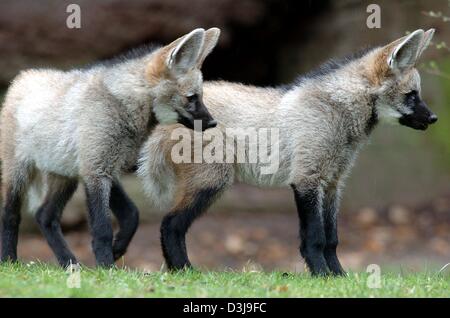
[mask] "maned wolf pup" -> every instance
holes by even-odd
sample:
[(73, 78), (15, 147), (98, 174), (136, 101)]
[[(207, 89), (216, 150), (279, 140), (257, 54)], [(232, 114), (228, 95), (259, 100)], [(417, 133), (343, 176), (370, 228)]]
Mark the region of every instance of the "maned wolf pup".
[(338, 242), (336, 219), (341, 191), (358, 151), (365, 142), (378, 122), (393, 121), (412, 128), (423, 130), (429, 125), (436, 122), (437, 118), (421, 99), (420, 78), (415, 63), (429, 43), (434, 33), (432, 29), (426, 32), (418, 30), (383, 47), (371, 49), (349, 59), (329, 62), (315, 72), (301, 78), (289, 88), (261, 88), (224, 82), (204, 83), (204, 98), (212, 114), (219, 123), (210, 133), (230, 127), (279, 127), (279, 169), (274, 174), (264, 175), (260, 173), (261, 164), (241, 163), (186, 163), (174, 164), (170, 158), (173, 145), (180, 142), (171, 140), (171, 134), (177, 126), (157, 127), (142, 149), (138, 171), (152, 200), (162, 206), (170, 206), (170, 213), (163, 219), (161, 227), (161, 240), (164, 257), (169, 268), (180, 269), (190, 265), (186, 250), (185, 235), (192, 222), (206, 210), (235, 179), (251, 184), (272, 187), (292, 186), (300, 220), (300, 251), (312, 274), (345, 274), (336, 254)]
[[(2, 242), (1, 260), (16, 260), (20, 211), (24, 197), (31, 184), (46, 185), (44, 201), (36, 213), (36, 219), (43, 233), (61, 265), (78, 262), (70, 251), (61, 233), (60, 218), (64, 207), (76, 189), (79, 180), (83, 181), (86, 191), (90, 222), (93, 238), (92, 245), (98, 265), (109, 266), (124, 253), (138, 226), (138, 211), (117, 181), (122, 171), (130, 170), (136, 163), (140, 146), (157, 123), (166, 124), (180, 123), (192, 129), (194, 119), (201, 120), (203, 130), (217, 125), (202, 102), (202, 75), (200, 69), (204, 60), (216, 45), (220, 32), (216, 27), (208, 30), (197, 29), (164, 47), (145, 51), (139, 56), (125, 58), (113, 63), (100, 64), (92, 67), (65, 72), (51, 69), (23, 71), (13, 82), (7, 93), (1, 116), (1, 143), (3, 211)], [(113, 232), (109, 214), (110, 208), (118, 220), (120, 229), (113, 241)]]

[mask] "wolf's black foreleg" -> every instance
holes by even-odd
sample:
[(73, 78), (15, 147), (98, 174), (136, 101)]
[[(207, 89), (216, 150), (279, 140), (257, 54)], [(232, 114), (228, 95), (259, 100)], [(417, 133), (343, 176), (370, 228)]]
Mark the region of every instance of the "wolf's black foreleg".
[(109, 211), (109, 201), (112, 181), (108, 178), (104, 177), (89, 177), (84, 180), (85, 184), (86, 193), (91, 231), (93, 237), (92, 246), (98, 266), (114, 266), (114, 259), (112, 250), (113, 232)]
[(293, 185), (294, 195), (300, 221), (300, 252), (313, 275), (325, 275), (329, 273), (326, 261), (324, 257), (324, 251), (326, 240), (323, 220), (319, 192), (318, 188), (304, 190)]
[(186, 248), (185, 236), (190, 226), (196, 218), (200, 216), (209, 206), (220, 190), (215, 188), (208, 188), (200, 191), (193, 195), (191, 200), (187, 200), (181, 205), (165, 216), (161, 225), (161, 242), (164, 258), (169, 269), (173, 270), (177, 270), (191, 267)]
[(323, 207), (325, 228), (326, 242), (324, 253), (325, 258), (329, 268), (334, 275), (345, 275), (345, 271), (343, 269), (337, 256), (338, 237), (337, 224), (337, 217), (339, 206), (339, 200), (338, 189), (332, 188), (325, 192)]
[(113, 213), (117, 218), (120, 228), (113, 241), (113, 251), (114, 259), (116, 260), (125, 254), (126, 250), (136, 231), (139, 223), (139, 212), (137, 208), (125, 192), (120, 184), (116, 180), (112, 185), (110, 199), (110, 207)]

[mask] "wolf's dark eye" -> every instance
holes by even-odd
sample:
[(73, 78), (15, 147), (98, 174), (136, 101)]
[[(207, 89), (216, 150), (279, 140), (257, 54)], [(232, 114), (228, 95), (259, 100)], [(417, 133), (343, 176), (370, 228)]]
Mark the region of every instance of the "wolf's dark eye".
[(418, 92), (416, 90), (412, 90), (412, 91), (406, 94), (405, 95), (405, 105), (411, 109), (413, 109), (416, 105), (419, 100)]
[(186, 97), (188, 101), (185, 107), (186, 110), (190, 112), (192, 112), (196, 110), (198, 102), (198, 95), (196, 94), (192, 94), (194, 95), (186, 96)]
[(413, 90), (411, 91), (406, 94), (407, 98), (408, 98), (414, 101), (417, 97), (418, 93), (416, 90)]
[(198, 95), (197, 94), (193, 94), (193, 95), (186, 96), (186, 99), (187, 97), (189, 103), (192, 103), (197, 101), (198, 97)]

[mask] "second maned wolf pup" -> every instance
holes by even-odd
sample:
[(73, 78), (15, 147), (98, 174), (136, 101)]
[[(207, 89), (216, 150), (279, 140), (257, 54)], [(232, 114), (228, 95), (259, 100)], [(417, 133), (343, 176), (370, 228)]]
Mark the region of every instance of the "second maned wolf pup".
[[(92, 245), (98, 265), (109, 266), (124, 253), (137, 228), (138, 222), (138, 211), (120, 185), (118, 179), (121, 172), (129, 170), (135, 165), (140, 146), (157, 123), (166, 124), (181, 123), (192, 129), (194, 120), (202, 120), (202, 130), (217, 125), (202, 102), (202, 75), (200, 69), (204, 60), (217, 43), (220, 32), (216, 27), (208, 30), (197, 29), (164, 47), (145, 50), (134, 56), (126, 56), (114, 62), (95, 65), (91, 67), (64, 72), (50, 69), (34, 69), (25, 71), (16, 77), (8, 90), (1, 113), (1, 146), (3, 211), (2, 218), (2, 260), (16, 260), (20, 212), (25, 196), (33, 186), (41, 188), (45, 185), (43, 202), (36, 213), (36, 219), (45, 237), (61, 265), (78, 262), (67, 246), (61, 231), (60, 218), (64, 207), (76, 189), (80, 179), (84, 184), (87, 198), (90, 225), (93, 238)], [(110, 208), (118, 220), (120, 229), (113, 241), (113, 232), (109, 214)]]
[(161, 240), (164, 257), (169, 268), (180, 269), (190, 265), (186, 250), (185, 235), (192, 222), (206, 210), (234, 180), (266, 187), (293, 187), (300, 223), (300, 251), (313, 275), (333, 274), (338, 275), (345, 273), (337, 257), (336, 250), (338, 244), (337, 217), (340, 196), (346, 178), (361, 147), (365, 143), (378, 122), (390, 121), (416, 129), (424, 130), (438, 119), (421, 99), (420, 76), (414, 65), (428, 45), (434, 33), (432, 29), (426, 32), (418, 30), (387, 45), (362, 52), (348, 59), (326, 63), (315, 72), (302, 77), (290, 87), (276, 88), (261, 88), (225, 82), (213, 82), (204, 84), (204, 98), (213, 116), (218, 122), (218, 127), (210, 132), (231, 127), (279, 128), (279, 168), (274, 174), (261, 174), (261, 163), (174, 163), (171, 159), (172, 146), (179, 142), (170, 139), (176, 126), (157, 127), (143, 147), (138, 171), (152, 202), (171, 210), (163, 220), (161, 227)]

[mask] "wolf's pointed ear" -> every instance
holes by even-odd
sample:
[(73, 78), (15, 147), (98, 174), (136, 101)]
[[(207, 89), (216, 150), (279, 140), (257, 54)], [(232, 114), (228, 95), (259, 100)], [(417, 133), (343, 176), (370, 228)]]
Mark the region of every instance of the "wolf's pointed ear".
[(220, 29), (215, 27), (214, 27), (205, 31), (205, 33), (204, 44), (198, 60), (197, 63), (197, 67), (200, 69), (205, 59), (212, 51), (217, 44), (220, 36)]
[(390, 51), (387, 62), (389, 66), (392, 70), (398, 70), (402, 71), (406, 69), (410, 68), (414, 66), (418, 57), (418, 54), (421, 48), (423, 37), (424, 39), (424, 31), (420, 29), (413, 32), (407, 36), (392, 43), (387, 46)]
[(432, 28), (430, 29), (424, 33), (424, 35), (419, 52), (418, 53), (418, 59), (422, 55), (425, 50), (429, 45), (432, 39), (436, 29)]
[(175, 47), (169, 51), (166, 61), (167, 68), (176, 74), (182, 74), (195, 67), (199, 58), (204, 42), (205, 32), (203, 28), (198, 28), (186, 35), (170, 44), (169, 43), (169, 47)]

